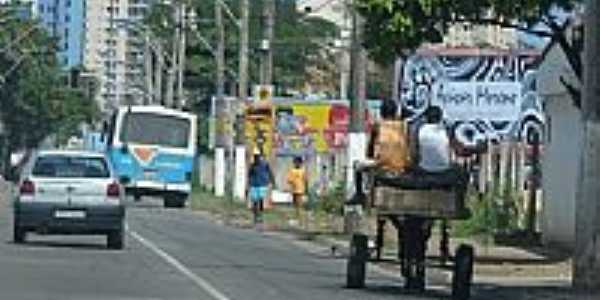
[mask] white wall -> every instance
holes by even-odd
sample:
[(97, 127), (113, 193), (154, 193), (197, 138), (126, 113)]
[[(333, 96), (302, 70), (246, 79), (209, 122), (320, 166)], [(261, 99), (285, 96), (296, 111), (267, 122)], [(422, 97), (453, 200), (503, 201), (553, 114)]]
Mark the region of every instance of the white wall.
[(544, 242), (548, 244), (558, 244), (567, 248), (573, 247), (575, 240), (575, 208), (577, 181), (579, 169), (579, 159), (581, 150), (582, 134), (581, 114), (572, 104), (567, 94), (560, 94), (546, 97), (547, 126), (547, 138), (545, 147), (542, 167), (543, 173), (543, 182), (544, 196), (542, 234)]
[(555, 45), (548, 53), (538, 72), (538, 89), (545, 103), (545, 110), (547, 118), (546, 138), (542, 166), (544, 195), (542, 233), (544, 242), (548, 244), (557, 244), (566, 248), (572, 248), (575, 240), (575, 198), (583, 131), (580, 112), (574, 105), (564, 86), (560, 82), (561, 76), (574, 85), (578, 85), (576, 78), (562, 50)]

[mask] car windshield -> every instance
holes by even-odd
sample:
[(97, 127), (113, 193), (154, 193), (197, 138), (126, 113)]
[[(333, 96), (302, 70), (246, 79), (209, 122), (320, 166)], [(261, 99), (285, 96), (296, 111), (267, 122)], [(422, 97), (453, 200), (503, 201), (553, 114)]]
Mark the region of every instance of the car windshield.
[(34, 166), (32, 173), (34, 177), (57, 178), (107, 178), (111, 176), (106, 162), (103, 158), (95, 157), (83, 157), (59, 155), (47, 155), (38, 158)]
[(189, 120), (172, 116), (160, 115), (152, 113), (127, 113), (124, 118), (123, 127), (120, 136), (120, 140), (125, 143), (133, 143), (147, 145), (156, 145), (177, 148), (186, 148), (188, 144), (190, 128), (190, 124)]

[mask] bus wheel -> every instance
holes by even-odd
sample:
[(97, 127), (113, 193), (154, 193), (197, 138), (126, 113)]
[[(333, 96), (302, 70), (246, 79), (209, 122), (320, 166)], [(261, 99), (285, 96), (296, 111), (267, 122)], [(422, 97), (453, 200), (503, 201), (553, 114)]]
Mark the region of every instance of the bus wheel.
[(176, 194), (168, 194), (166, 195), (165, 195), (163, 200), (164, 202), (164, 207), (167, 208), (181, 208), (185, 207), (185, 203), (186, 197)]

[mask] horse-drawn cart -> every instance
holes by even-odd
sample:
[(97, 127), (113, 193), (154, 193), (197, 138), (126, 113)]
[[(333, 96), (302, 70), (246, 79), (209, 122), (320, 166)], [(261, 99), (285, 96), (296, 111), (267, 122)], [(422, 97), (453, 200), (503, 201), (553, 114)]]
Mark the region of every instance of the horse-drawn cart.
[[(450, 256), (447, 221), (465, 219), (470, 215), (464, 204), (464, 192), (453, 179), (445, 180), (453, 176), (418, 174), (411, 174), (389, 177), (371, 169), (366, 171), (368, 191), (366, 195), (359, 190), (356, 197), (363, 199), (362, 203), (367, 205), (377, 213), (377, 229), (375, 233), (375, 248), (369, 249), (369, 235), (362, 233), (353, 234), (350, 246), (350, 253), (347, 264), (347, 287), (352, 288), (361, 288), (365, 285), (366, 267), (367, 262), (395, 262), (400, 264), (402, 274), (405, 279), (405, 288), (419, 293), (425, 290), (425, 275), (426, 267), (439, 267), (453, 271), (452, 290), (453, 299), (469, 299), (473, 272), (474, 250), (470, 245), (461, 245), (456, 249), (454, 256)], [(427, 243), (431, 235), (432, 227), (435, 220), (441, 220), (440, 262), (436, 265), (428, 264), (426, 257)], [(382, 259), (385, 225), (388, 220), (398, 232), (398, 255), (394, 260)], [(356, 180), (362, 183), (362, 170), (357, 175)]]

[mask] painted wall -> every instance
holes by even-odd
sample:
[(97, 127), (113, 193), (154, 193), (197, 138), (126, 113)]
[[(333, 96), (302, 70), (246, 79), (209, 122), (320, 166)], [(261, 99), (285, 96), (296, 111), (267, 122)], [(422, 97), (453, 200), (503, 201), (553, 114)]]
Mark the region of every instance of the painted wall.
[(527, 115), (534, 114), (539, 122), (543, 123), (541, 102), (537, 93), (536, 81), (539, 52), (513, 52), (494, 49), (457, 48), (434, 48), (420, 50), (405, 62), (399, 79), (399, 102), (415, 116), (420, 116), (431, 104), (444, 108), (450, 126), (463, 121), (477, 124), (482, 134), (488, 137), (508, 135), (516, 135), (520, 129), (520, 121), (525, 120)]

